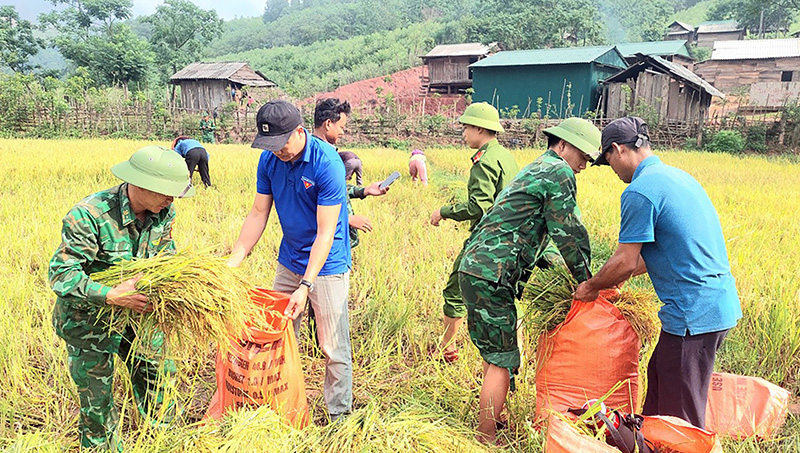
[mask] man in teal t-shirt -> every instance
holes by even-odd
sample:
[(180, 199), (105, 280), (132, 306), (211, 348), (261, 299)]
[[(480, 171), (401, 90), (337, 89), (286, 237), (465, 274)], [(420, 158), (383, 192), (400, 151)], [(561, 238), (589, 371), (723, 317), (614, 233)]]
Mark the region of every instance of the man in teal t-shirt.
[(621, 197), (621, 222), (618, 249), (598, 273), (578, 287), (574, 298), (588, 302), (596, 299), (598, 290), (618, 285), (634, 275), (647, 272), (659, 297), (664, 304), (659, 313), (662, 324), (662, 332), (648, 368), (648, 389), (643, 410), (645, 415), (670, 415), (679, 417), (699, 427), (704, 427), (709, 384), (717, 350), (728, 332), (743, 315), (729, 263), (721, 225), (715, 208), (701, 185), (688, 173), (664, 164), (651, 152), (647, 126), (641, 118), (628, 117), (613, 121), (602, 132), (603, 153), (595, 165), (610, 165), (622, 181), (629, 184)]

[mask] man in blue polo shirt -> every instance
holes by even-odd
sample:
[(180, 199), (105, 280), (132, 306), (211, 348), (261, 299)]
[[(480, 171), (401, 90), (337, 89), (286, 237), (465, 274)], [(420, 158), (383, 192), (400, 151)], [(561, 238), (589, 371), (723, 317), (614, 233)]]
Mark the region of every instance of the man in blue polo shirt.
[(704, 189), (691, 175), (679, 169), (663, 164), (650, 150), (648, 127), (640, 117), (626, 117), (611, 122), (602, 132), (602, 154), (594, 165), (610, 165), (622, 181), (629, 184), (621, 198), (621, 222), (618, 249), (594, 277), (579, 285), (575, 294), (576, 299), (586, 301), (596, 300), (599, 290), (619, 285), (632, 276), (647, 272), (658, 296), (664, 304), (659, 313), (662, 324), (662, 332), (648, 367), (648, 389), (643, 410), (645, 415), (670, 415), (679, 417), (699, 427), (704, 428), (709, 383), (717, 351), (728, 331), (736, 325), (742, 314), (734, 279), (731, 273), (720, 222), (716, 211)]
[(273, 202), (278, 214), (283, 236), (280, 246), (274, 289), (291, 294), (285, 313), (293, 319), (297, 335), (308, 299), (316, 315), (317, 337), (326, 359), (326, 372), (323, 394), (332, 422), (352, 409), (352, 362), (347, 300), (351, 262), (344, 165), (333, 147), (303, 129), (301, 114), (296, 107), (286, 101), (276, 100), (263, 105), (257, 113), (258, 135), (251, 146), (264, 150), (259, 161), (257, 173), (257, 193), (254, 204), (246, 219), (228, 262), (233, 267), (239, 266), (261, 237), (267, 223)]

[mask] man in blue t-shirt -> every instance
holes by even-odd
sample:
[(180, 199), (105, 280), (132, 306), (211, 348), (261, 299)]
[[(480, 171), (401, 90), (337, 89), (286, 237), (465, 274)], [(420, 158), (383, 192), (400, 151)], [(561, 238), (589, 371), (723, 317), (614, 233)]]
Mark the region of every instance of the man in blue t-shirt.
[(207, 151), (199, 141), (183, 136), (179, 136), (173, 141), (172, 149), (182, 156), (185, 160), (190, 174), (190, 181), (196, 167), (200, 174), (203, 184), (207, 187), (211, 186), (208, 163), (209, 159), (209, 155)]
[(679, 169), (663, 164), (651, 151), (647, 126), (641, 118), (627, 117), (612, 121), (602, 132), (602, 154), (594, 165), (610, 165), (622, 181), (629, 184), (621, 198), (621, 222), (618, 249), (594, 277), (579, 285), (574, 296), (578, 300), (589, 301), (597, 299), (598, 290), (619, 285), (632, 276), (647, 272), (658, 296), (664, 304), (659, 313), (662, 329), (658, 344), (648, 366), (648, 388), (642, 413), (649, 415), (670, 415), (679, 417), (699, 427), (704, 428), (709, 384), (717, 350), (728, 332), (743, 315), (729, 263), (721, 225), (716, 211), (704, 189), (691, 175)]
[(317, 337), (326, 359), (326, 372), (323, 394), (332, 421), (352, 410), (352, 362), (347, 299), (351, 263), (344, 165), (333, 147), (303, 129), (301, 114), (296, 107), (286, 101), (274, 100), (262, 106), (257, 114), (258, 135), (251, 146), (262, 150), (257, 172), (257, 193), (254, 204), (245, 221), (228, 262), (229, 266), (238, 267), (259, 240), (264, 230), (274, 202), (283, 234), (280, 244), (274, 290), (291, 294), (285, 314), (292, 317), (297, 335), (308, 300), (316, 315)]

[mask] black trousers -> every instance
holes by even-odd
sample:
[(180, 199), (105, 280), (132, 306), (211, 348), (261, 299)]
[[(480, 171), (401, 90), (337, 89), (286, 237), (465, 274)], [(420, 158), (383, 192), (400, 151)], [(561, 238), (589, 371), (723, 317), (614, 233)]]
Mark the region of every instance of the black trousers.
[(666, 415), (675, 416), (687, 421), (700, 428), (704, 428), (709, 385), (714, 366), (716, 352), (729, 330), (696, 335), (677, 336), (662, 331), (659, 340), (648, 366), (648, 387), (643, 410), (643, 415)]
[(190, 180), (193, 175), (196, 167), (200, 174), (203, 184), (207, 187), (211, 186), (208, 163), (208, 156), (206, 150), (203, 148), (197, 147), (188, 151), (185, 157), (186, 162), (190, 175)]

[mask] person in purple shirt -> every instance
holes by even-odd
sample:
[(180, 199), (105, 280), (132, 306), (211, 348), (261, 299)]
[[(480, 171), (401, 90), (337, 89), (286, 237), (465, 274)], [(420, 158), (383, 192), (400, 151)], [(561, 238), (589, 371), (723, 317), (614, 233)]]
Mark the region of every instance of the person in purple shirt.
[(352, 361), (347, 300), (348, 296), (351, 259), (344, 166), (335, 149), (329, 144), (313, 136), (303, 128), (301, 114), (295, 106), (283, 100), (273, 100), (262, 106), (257, 113), (258, 134), (252, 146), (263, 150), (257, 168), (257, 192), (253, 206), (245, 221), (228, 262), (233, 267), (239, 266), (262, 236), (274, 203), (283, 234), (279, 250), (274, 289), (291, 295), (285, 314), (293, 318), (296, 336), (308, 301), (315, 312), (319, 345), (326, 358), (326, 372), (323, 393), (330, 418), (334, 421), (352, 410)]

